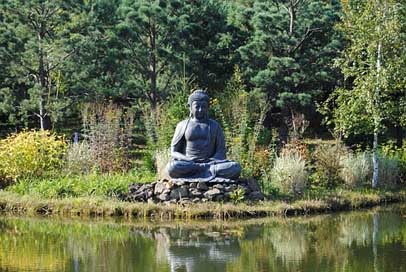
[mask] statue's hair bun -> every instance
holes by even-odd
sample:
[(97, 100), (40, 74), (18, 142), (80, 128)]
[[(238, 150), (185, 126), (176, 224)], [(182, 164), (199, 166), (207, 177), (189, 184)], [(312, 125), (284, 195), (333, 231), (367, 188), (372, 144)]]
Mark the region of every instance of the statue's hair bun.
[(189, 107), (191, 105), (193, 101), (202, 101), (202, 100), (207, 102), (208, 104), (209, 100), (209, 97), (207, 93), (205, 91), (201, 90), (196, 90), (189, 96), (188, 103)]

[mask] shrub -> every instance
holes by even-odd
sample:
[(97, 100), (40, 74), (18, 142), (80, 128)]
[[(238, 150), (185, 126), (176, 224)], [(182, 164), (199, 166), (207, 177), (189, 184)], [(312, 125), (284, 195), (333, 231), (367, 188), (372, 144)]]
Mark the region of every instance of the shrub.
[(91, 149), (87, 141), (84, 141), (80, 143), (73, 143), (68, 146), (65, 158), (64, 172), (67, 174), (84, 174), (88, 173), (96, 166), (96, 162), (92, 155)]
[(348, 155), (348, 149), (344, 145), (337, 141), (335, 144), (322, 144), (316, 147), (316, 148), (312, 155), (314, 160), (315, 172), (312, 176), (312, 182), (316, 185), (328, 188), (334, 188), (344, 183), (340, 175), (343, 167), (341, 161), (343, 157)]
[(378, 176), (378, 184), (379, 186), (392, 188), (396, 186), (399, 180), (399, 161), (397, 158), (381, 155), (378, 158), (379, 167)]
[(371, 158), (370, 154), (365, 152), (361, 152), (356, 154), (350, 153), (343, 156), (341, 160), (341, 170), (339, 173), (339, 175), (344, 182), (347, 187), (352, 188), (359, 186), (364, 185), (371, 176), (372, 166)]
[(17, 134), (13, 134), (5, 139), (0, 141), (0, 181), (10, 180), (15, 181), (21, 178), (41, 177), (53, 171), (60, 169), (63, 164), (63, 160), (62, 157), (66, 150), (67, 145), (63, 139), (48, 131), (25, 131)]
[(89, 103), (84, 105), (82, 112), (83, 122), (85, 137), (89, 147), (89, 151), (94, 161), (97, 168), (102, 172), (124, 171), (130, 168), (128, 151), (130, 150), (131, 145), (133, 122), (133, 115), (131, 111), (126, 111), (111, 102), (109, 103)]
[(299, 154), (295, 152), (281, 154), (280, 156), (276, 157), (274, 165), (271, 171), (271, 177), (272, 181), (275, 185), (281, 192), (285, 194), (298, 195), (302, 194), (306, 188), (307, 184), (307, 180), (308, 174), (306, 170), (306, 162)]

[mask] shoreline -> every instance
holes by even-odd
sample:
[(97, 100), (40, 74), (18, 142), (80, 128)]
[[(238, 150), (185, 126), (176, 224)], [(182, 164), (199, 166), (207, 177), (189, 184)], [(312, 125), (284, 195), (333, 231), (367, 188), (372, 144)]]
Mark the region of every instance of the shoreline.
[(250, 203), (225, 203), (213, 202), (190, 204), (186, 205), (176, 204), (165, 205), (161, 204), (125, 202), (117, 200), (96, 197), (78, 198), (48, 199), (27, 195), (20, 195), (15, 193), (0, 191), (0, 214), (15, 215), (80, 217), (103, 218), (113, 217), (126, 218), (184, 219), (219, 219), (223, 220), (232, 219), (296, 216), (333, 213), (334, 212), (355, 210), (388, 204), (406, 202), (406, 190), (399, 191), (371, 191), (367, 192), (347, 191), (334, 192), (329, 195), (319, 199), (298, 200), (289, 202), (279, 200)]

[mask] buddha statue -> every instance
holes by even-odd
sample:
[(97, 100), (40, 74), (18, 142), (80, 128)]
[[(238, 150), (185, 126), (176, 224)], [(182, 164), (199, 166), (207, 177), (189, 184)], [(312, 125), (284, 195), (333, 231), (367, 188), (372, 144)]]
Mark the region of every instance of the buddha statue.
[(214, 179), (229, 180), (233, 180), (239, 177), (241, 170), (240, 164), (226, 159), (226, 149), (224, 136), (221, 126), (215, 121), (208, 118), (209, 96), (203, 90), (196, 90), (189, 96), (188, 103), (190, 110), (190, 117), (178, 123), (170, 147), (171, 159), (167, 166), (167, 171), (170, 177), (174, 179), (183, 179), (189, 181), (209, 181)]

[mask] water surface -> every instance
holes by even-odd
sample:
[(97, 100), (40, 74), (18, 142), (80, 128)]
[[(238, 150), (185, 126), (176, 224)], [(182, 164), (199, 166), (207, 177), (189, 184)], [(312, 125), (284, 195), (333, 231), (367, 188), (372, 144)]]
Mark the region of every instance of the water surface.
[(214, 221), (188, 222), (139, 222), (87, 221), (59, 219), (0, 217), (0, 271), (200, 271), (204, 272), (215, 271), (402, 271), (406, 271), (406, 206), (397, 205), (368, 211), (344, 213), (303, 218), (274, 218), (238, 221), (218, 222)]

